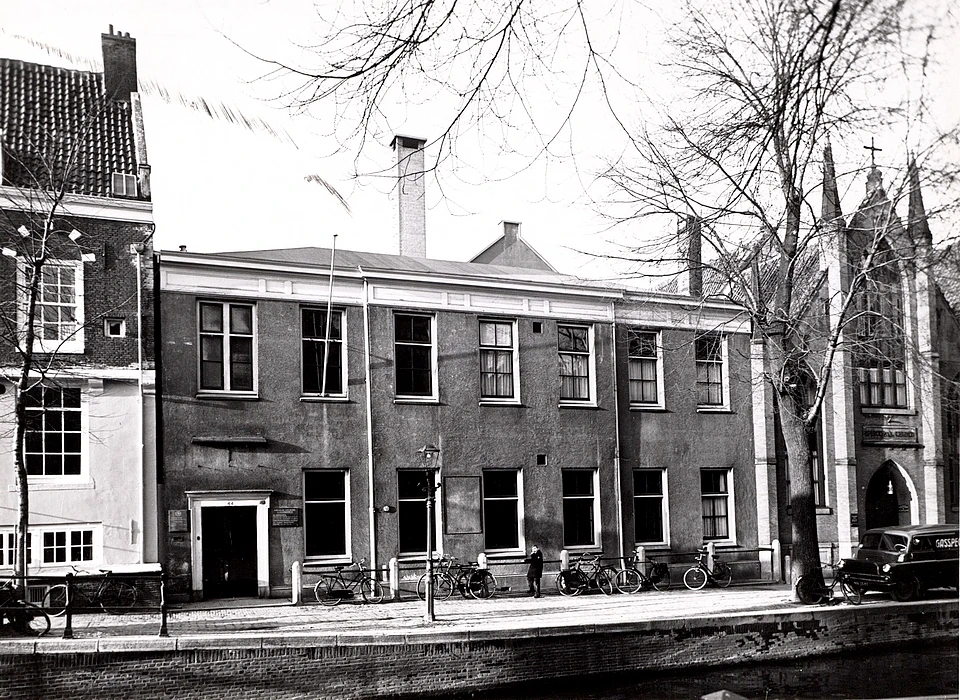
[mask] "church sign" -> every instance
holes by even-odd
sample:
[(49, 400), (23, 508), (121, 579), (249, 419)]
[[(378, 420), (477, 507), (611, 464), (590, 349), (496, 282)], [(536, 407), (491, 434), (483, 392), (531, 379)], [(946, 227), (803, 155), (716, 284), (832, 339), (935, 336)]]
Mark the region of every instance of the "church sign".
[(878, 445), (887, 445), (918, 446), (918, 430), (916, 427), (900, 426), (883, 426), (873, 425), (871, 426), (864, 426), (862, 441), (865, 444)]

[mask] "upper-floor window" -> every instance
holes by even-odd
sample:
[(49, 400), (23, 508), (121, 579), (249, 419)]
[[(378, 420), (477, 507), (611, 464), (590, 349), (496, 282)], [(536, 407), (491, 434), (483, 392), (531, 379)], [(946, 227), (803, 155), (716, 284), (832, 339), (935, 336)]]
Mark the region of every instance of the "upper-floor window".
[(558, 331), (559, 374), (561, 382), (560, 399), (564, 402), (587, 402), (592, 399), (591, 390), (592, 344), (591, 327), (559, 324)]
[(116, 197), (124, 197), (133, 198), (137, 197), (137, 176), (132, 174), (113, 172), (111, 178), (112, 194)]
[(701, 474), (701, 491), (703, 540), (727, 540), (732, 539), (732, 515), (730, 481), (731, 471), (726, 469), (702, 469)]
[(302, 344), (302, 392), (309, 395), (338, 396), (345, 396), (345, 368), (343, 348), (343, 313), (335, 309), (331, 311), (328, 328), (327, 310), (321, 309), (303, 308), (301, 312)]
[(396, 313), (394, 317), (395, 347), (396, 396), (401, 397), (426, 398), (435, 398), (435, 356), (436, 349), (432, 316)]
[(255, 308), (253, 304), (222, 302), (199, 302), (199, 338), (200, 342), (199, 383), (200, 391), (254, 392), (256, 371), (255, 358)]
[[(45, 353), (80, 353), (84, 352), (83, 273), (83, 263), (79, 261), (48, 261), (42, 266), (37, 284), (38, 293), (34, 319), (35, 351)], [(26, 295), (30, 282), (30, 269), (21, 266), (18, 274), (21, 292), (20, 315), (21, 329), (27, 326), (26, 310)]]
[(24, 455), (28, 476), (77, 476), (81, 474), (82, 462), (82, 419), (81, 392), (79, 388), (37, 386), (26, 391), (23, 396), (23, 402), (26, 413), (26, 430), (24, 438)]
[(723, 408), (727, 406), (728, 386), (728, 377), (726, 351), (726, 339), (721, 333), (704, 333), (696, 336), (695, 342), (696, 382), (698, 406), (702, 408)]
[(663, 407), (663, 397), (662, 349), (660, 343), (660, 333), (651, 331), (629, 330), (628, 368), (629, 376), (629, 397), (631, 405), (642, 407)]
[(511, 550), (520, 548), (520, 527), (519, 470), (483, 470), (483, 505), (485, 546), (485, 550)]
[(633, 472), (635, 533), (635, 543), (666, 543), (665, 527), (667, 510), (665, 486), (666, 471), (662, 469), (638, 469)]
[(562, 479), (563, 543), (565, 547), (576, 547), (597, 546), (597, 526), (596, 515), (598, 507), (596, 482), (597, 474), (596, 470), (580, 469), (566, 469), (561, 471)]
[(304, 526), (305, 556), (310, 557), (345, 557), (349, 551), (349, 531), (347, 497), (347, 472), (339, 470), (312, 470), (304, 473)]
[(858, 373), (861, 405), (865, 407), (908, 407), (906, 388), (903, 297), (896, 259), (889, 247), (881, 243), (875, 254), (873, 267), (861, 276), (861, 287), (855, 292), (856, 340), (853, 351)]
[(481, 399), (514, 399), (516, 395), (517, 356), (515, 340), (515, 325), (512, 321), (480, 320), (479, 326), (480, 371)]

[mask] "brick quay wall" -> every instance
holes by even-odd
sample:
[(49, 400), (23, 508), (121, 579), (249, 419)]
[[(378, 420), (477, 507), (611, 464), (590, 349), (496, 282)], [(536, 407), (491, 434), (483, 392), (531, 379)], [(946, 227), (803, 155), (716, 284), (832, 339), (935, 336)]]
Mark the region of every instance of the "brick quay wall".
[(821, 655), (896, 642), (958, 638), (958, 603), (944, 601), (857, 607), (837, 606), (609, 624), (458, 631), (423, 629), (381, 634), (370, 633), (206, 636), (158, 638), (132, 637), (66, 640), (12, 640), (0, 643), (0, 698), (157, 698), (370, 698), (397, 695), (440, 696), (519, 684), (548, 677), (557, 678), (647, 670), (663, 670)]

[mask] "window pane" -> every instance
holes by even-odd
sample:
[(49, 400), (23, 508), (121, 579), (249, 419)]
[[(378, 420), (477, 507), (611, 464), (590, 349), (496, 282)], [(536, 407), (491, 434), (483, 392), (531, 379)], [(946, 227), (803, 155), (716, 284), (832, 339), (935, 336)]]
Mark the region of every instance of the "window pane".
[(428, 396), (432, 394), (432, 382), (431, 351), (430, 347), (403, 345), (396, 345), (396, 369), (397, 393), (404, 395), (417, 395)]
[(305, 504), (305, 556), (331, 556), (346, 554), (346, 527), (345, 506), (343, 502), (318, 502)]
[(491, 470), (483, 472), (483, 486), (485, 498), (502, 497), (517, 497), (517, 472), (513, 471), (499, 471)]
[(593, 521), (593, 499), (565, 499), (563, 505), (564, 541), (565, 546), (581, 546), (594, 544), (593, 539), (594, 530)]
[(484, 501), (484, 517), (485, 549), (513, 549), (519, 547), (517, 502), (514, 498), (509, 500), (500, 500)]
[(588, 329), (586, 328), (563, 326), (558, 326), (558, 346), (560, 350), (579, 352), (585, 353), (589, 351), (588, 336)]
[(223, 332), (222, 309), (221, 304), (200, 304), (201, 316), (201, 324), (200, 329), (204, 332)]
[(232, 334), (237, 334), (252, 335), (253, 331), (252, 314), (252, 307), (248, 306), (230, 305), (230, 330)]
[(398, 472), (398, 497), (401, 499), (426, 499), (427, 489), (431, 472), (415, 470), (404, 470)]
[(338, 471), (309, 471), (304, 474), (305, 493), (304, 498), (309, 501), (316, 501), (345, 500), (345, 473)]
[(564, 496), (592, 496), (594, 483), (593, 472), (589, 470), (564, 470), (562, 473), (562, 487)]
[(634, 493), (648, 495), (662, 495), (662, 472), (658, 470), (639, 470), (634, 472)]

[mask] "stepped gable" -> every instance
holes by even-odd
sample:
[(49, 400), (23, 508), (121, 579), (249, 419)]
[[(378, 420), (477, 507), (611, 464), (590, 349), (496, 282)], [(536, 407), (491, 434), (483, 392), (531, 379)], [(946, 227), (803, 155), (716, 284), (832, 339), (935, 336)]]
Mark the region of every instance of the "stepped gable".
[(111, 173), (138, 174), (130, 101), (106, 99), (102, 74), (68, 69), (0, 58), (0, 138), (3, 144), (3, 184), (34, 189), (49, 189), (51, 181), (58, 184), (66, 176), (67, 191), (74, 194), (111, 196)]

